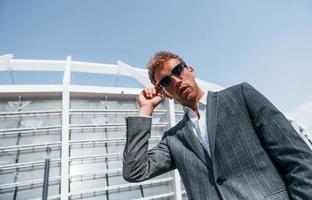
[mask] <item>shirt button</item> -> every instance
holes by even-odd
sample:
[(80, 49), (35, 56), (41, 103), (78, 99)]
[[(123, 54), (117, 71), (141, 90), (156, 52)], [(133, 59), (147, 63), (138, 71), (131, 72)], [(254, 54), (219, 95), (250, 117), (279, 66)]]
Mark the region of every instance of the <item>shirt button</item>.
[(222, 185), (226, 180), (226, 178), (224, 177), (218, 177), (216, 181), (218, 185)]

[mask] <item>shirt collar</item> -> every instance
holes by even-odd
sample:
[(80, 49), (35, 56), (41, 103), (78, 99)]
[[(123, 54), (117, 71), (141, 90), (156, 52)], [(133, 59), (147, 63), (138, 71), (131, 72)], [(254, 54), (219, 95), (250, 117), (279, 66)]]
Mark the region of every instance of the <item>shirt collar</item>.
[(206, 107), (207, 101), (207, 92), (205, 92), (203, 96), (201, 98), (199, 102), (205, 105)]

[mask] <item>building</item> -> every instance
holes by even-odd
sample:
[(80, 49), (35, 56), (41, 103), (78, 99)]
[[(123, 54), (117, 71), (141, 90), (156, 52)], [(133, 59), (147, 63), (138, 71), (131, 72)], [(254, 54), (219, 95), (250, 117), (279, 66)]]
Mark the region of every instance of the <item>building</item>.
[[(185, 192), (177, 171), (170, 172), (150, 180), (139, 183), (128, 183), (122, 179), (122, 153), (125, 142), (125, 117), (137, 114), (138, 108), (136, 101), (137, 95), (142, 89), (126, 87), (78, 85), (71, 82), (71, 73), (87, 73), (104, 74), (110, 76), (120, 76), (131, 77), (144, 86), (151, 87), (146, 70), (132, 67), (120, 61), (116, 65), (72, 61), (69, 55), (66, 60), (61, 61), (43, 60), (30, 60), (14, 59), (11, 54), (0, 56), (0, 70), (8, 72), (14, 84), (13, 71), (31, 71), (61, 72), (62, 79), (59, 84), (18, 84), (0, 85), (0, 199), (45, 199), (46, 195), (48, 199), (105, 199), (109, 200), (122, 199), (186, 199)], [(152, 148), (160, 139), (163, 132), (182, 118), (183, 114), (182, 107), (171, 100), (165, 100), (157, 109), (153, 116), (153, 131), (149, 143)], [(220, 86), (200, 80), (198, 81), (204, 90), (216, 91), (222, 89)], [(296, 125), (298, 131), (310, 146), (309, 140), (300, 126)]]

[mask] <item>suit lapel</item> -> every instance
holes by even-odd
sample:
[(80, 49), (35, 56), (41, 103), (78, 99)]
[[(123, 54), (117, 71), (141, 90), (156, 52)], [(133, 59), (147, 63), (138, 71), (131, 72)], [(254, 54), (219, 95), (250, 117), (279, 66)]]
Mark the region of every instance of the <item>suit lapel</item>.
[(185, 114), (183, 119), (185, 124), (181, 130), (182, 132), (183, 137), (190, 147), (190, 148), (197, 156), (207, 167), (212, 168), (210, 159), (206, 152), (192, 131), (192, 127), (190, 123), (190, 121), (187, 114)]
[(217, 115), (218, 97), (218, 93), (216, 92), (209, 92), (208, 90), (207, 101), (206, 114), (207, 126), (206, 126), (208, 133), (209, 146), (210, 148), (211, 160), (214, 160), (215, 139), (216, 133), (217, 119)]

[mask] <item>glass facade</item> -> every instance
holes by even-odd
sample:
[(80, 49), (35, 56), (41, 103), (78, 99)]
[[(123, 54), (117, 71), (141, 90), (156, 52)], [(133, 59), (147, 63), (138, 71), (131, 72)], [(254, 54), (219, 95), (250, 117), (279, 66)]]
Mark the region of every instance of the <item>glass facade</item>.
[(28, 199), (41, 197), (44, 173), (45, 160), (47, 157), (47, 149), (51, 149), (49, 156), (51, 161), (49, 171), (50, 175), (49, 184), (49, 195), (58, 195), (60, 184), (60, 157), (61, 147), (60, 143), (61, 139), (61, 100), (30, 100), (22, 101), (21, 99), (16, 101), (1, 101), (0, 104), (0, 161), (0, 199)]
[[(69, 121), (69, 150), (68, 195), (69, 199), (105, 199), (109, 200), (120, 199), (175, 199), (173, 171), (140, 183), (127, 183), (122, 176), (122, 153), (124, 148), (126, 136), (125, 117), (137, 114), (138, 108), (135, 95), (118, 95), (103, 94), (90, 97), (70, 97)], [(16, 96), (8, 100), (0, 98), (0, 185), (0, 199), (41, 199), (44, 189), (44, 182), (48, 183), (48, 199), (61, 199), (62, 127), (62, 99), (46, 97), (34, 98), (29, 94), (26, 98)], [(149, 149), (159, 142), (164, 131), (170, 127), (169, 121), (168, 102), (164, 101), (153, 114), (152, 133), (149, 143)], [(176, 106), (176, 120), (181, 119), (183, 111), (181, 107)], [(44, 178), (48, 170), (48, 179)], [(186, 199), (185, 194), (182, 193), (183, 199)]]

